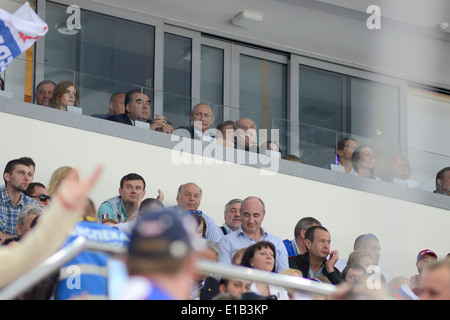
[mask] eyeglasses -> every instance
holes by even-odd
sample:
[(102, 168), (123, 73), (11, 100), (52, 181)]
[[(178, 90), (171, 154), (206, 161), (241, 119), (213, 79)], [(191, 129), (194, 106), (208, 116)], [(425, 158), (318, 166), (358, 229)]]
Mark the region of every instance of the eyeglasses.
[(195, 214), (201, 216), (202, 216), (203, 213), (201, 212), (203, 211), (197, 210), (193, 211), (189, 211), (187, 214), (187, 216), (191, 216)]
[(356, 149), (357, 146), (353, 144), (348, 144), (350, 145), (345, 145), (344, 148), (346, 147), (350, 149)]
[(39, 198), (39, 200), (45, 202), (43, 201), (51, 200), (52, 197), (48, 195), (42, 194), (38, 196), (32, 196), (32, 198)]

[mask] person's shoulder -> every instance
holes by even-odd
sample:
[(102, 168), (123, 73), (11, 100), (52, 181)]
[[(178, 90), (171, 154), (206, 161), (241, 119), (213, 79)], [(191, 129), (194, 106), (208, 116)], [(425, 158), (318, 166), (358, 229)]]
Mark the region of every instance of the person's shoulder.
[(22, 194), (23, 203), (26, 205), (31, 204), (38, 204), (40, 203), (36, 200), (28, 196), (23, 193)]
[(91, 117), (103, 119), (107, 119), (110, 115), (111, 114), (92, 114)]
[(122, 123), (131, 124), (131, 122), (129, 118), (126, 114), (120, 114), (118, 115), (111, 115), (106, 118), (108, 120)]

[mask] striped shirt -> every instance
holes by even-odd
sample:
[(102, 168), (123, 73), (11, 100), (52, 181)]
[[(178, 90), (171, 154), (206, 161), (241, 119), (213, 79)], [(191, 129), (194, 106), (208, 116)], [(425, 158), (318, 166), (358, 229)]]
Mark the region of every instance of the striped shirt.
[(30, 197), (29, 197), (22, 193), (19, 201), (14, 207), (12, 204), (11, 199), (7, 191), (6, 187), (0, 189), (0, 231), (4, 233), (12, 236), (16, 235), (16, 225), (18, 217), (20, 214), (22, 209), (25, 205), (34, 204), (39, 204), (37, 201)]

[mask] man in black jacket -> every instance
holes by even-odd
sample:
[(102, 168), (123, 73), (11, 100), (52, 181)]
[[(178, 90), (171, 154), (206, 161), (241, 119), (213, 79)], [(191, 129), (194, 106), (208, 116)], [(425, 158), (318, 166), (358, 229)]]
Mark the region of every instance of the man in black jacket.
[[(334, 266), (338, 260), (338, 251), (330, 251), (331, 238), (327, 229), (321, 226), (313, 226), (308, 229), (305, 235), (305, 244), (307, 249), (307, 253), (294, 256), (289, 258), (289, 267), (300, 270), (302, 273), (304, 278), (314, 278), (320, 275), (326, 276), (332, 284), (338, 284), (342, 282), (341, 272), (336, 268)], [(330, 253), (330, 260), (326, 259)]]

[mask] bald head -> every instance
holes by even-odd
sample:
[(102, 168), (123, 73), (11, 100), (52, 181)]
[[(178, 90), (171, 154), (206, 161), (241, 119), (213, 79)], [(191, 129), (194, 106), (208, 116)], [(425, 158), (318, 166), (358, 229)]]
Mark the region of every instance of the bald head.
[(177, 197), (177, 206), (183, 211), (192, 211), (197, 210), (200, 205), (202, 195), (202, 191), (200, 187), (199, 187), (194, 183), (187, 183), (180, 186), (178, 190)]

